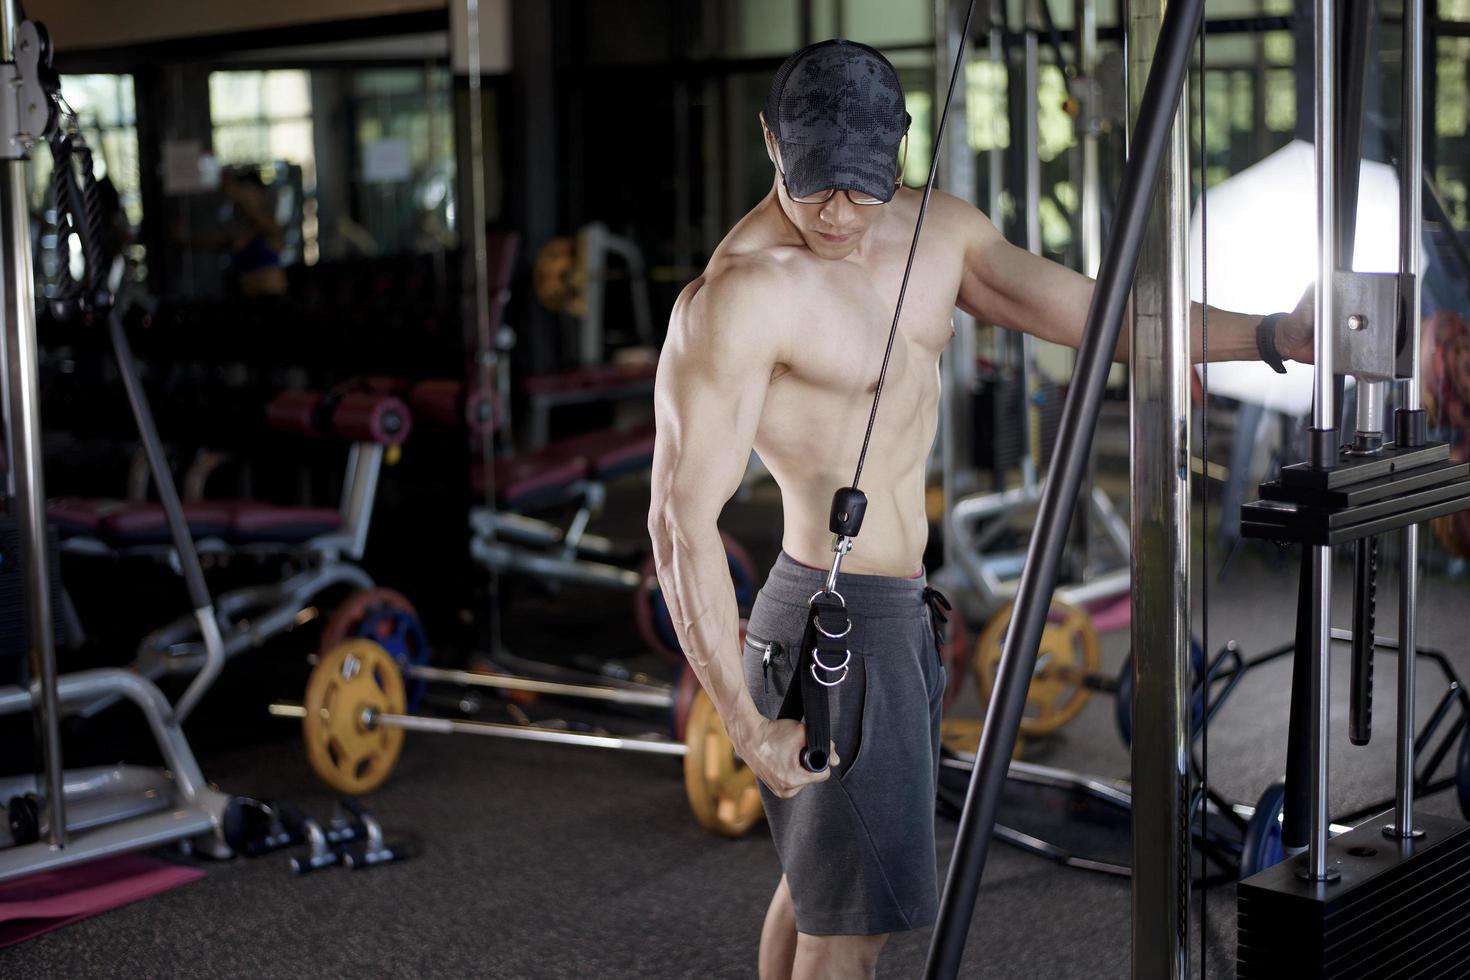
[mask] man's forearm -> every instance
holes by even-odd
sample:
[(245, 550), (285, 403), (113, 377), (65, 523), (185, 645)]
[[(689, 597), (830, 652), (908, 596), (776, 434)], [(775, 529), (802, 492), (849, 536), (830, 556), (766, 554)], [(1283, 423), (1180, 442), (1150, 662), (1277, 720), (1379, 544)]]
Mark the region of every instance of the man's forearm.
[[(1260, 356), (1256, 341), (1256, 330), (1261, 320), (1260, 316), (1235, 313), (1209, 307), (1209, 361), (1258, 360)], [(1204, 361), (1203, 329), (1204, 307), (1201, 303), (1191, 303), (1190, 338), (1191, 362), (1196, 363)]]
[[(1209, 360), (1213, 362), (1236, 360), (1257, 360), (1260, 356), (1256, 341), (1256, 329), (1263, 317), (1234, 313), (1209, 307)], [(1201, 363), (1204, 359), (1203, 328), (1203, 304), (1191, 303), (1190, 326), (1190, 363)], [(1113, 358), (1115, 362), (1127, 363), (1130, 348), (1132, 312), (1130, 300)]]
[(686, 659), (714, 704), (737, 748), (761, 720), (744, 680), (738, 609), (723, 543), (713, 522), (684, 522), (667, 517), (650, 525), (659, 584)]

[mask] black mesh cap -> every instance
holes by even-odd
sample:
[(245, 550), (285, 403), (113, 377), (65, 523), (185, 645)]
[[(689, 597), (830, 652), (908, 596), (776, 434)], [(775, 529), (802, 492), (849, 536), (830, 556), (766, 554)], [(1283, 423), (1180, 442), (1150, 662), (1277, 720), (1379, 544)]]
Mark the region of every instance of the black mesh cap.
[(807, 46), (789, 57), (776, 72), (765, 103), (765, 123), (777, 140), (790, 194), (802, 198), (830, 188), (852, 188), (887, 202), (894, 195), (900, 143), (909, 123), (902, 88), (893, 66), (874, 48), (842, 39), (832, 39)]

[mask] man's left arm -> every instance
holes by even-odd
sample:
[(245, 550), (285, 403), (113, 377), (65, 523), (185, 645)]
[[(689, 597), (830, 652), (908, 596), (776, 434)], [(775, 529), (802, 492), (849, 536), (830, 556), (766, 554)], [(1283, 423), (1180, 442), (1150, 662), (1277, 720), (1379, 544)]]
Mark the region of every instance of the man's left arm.
[[(963, 242), (964, 266), (957, 306), (981, 321), (1023, 331), (1047, 341), (1075, 348), (1080, 345), (1095, 285), (1093, 280), (1061, 265), (1035, 255), (1008, 242), (983, 214), (954, 198), (948, 199)], [(1264, 317), (1229, 312), (1210, 307), (1210, 361), (1260, 359), (1256, 332)], [(1312, 349), (1311, 290), (1297, 307), (1275, 323), (1275, 345), (1283, 358), (1310, 362)], [(1191, 358), (1201, 361), (1204, 305), (1191, 303)], [(1122, 331), (1114, 360), (1128, 359), (1128, 332)]]

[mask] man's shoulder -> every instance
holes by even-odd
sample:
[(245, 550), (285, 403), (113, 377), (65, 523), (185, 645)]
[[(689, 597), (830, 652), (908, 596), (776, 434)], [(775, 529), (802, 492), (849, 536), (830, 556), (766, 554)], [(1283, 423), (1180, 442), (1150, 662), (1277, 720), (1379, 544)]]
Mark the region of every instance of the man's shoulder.
[(781, 301), (781, 297), (797, 282), (797, 277), (787, 261), (774, 249), (765, 248), (717, 255), (699, 278), (689, 284), (681, 295), (679, 305), (685, 313), (696, 313), (704, 317), (739, 316), (749, 310), (766, 308)]

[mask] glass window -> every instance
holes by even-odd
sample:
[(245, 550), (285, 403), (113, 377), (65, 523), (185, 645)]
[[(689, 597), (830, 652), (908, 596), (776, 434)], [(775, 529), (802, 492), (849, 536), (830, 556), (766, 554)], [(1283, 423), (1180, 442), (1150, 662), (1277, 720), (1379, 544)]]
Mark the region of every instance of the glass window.
[(800, 34), (798, 20), (799, 6), (786, 0), (745, 0), (738, 5), (729, 54), (735, 56), (785, 56), (800, 47)]
[(301, 168), (304, 188), (308, 193), (315, 189), (316, 177), (308, 72), (302, 70), (277, 70), (273, 71), (215, 71), (209, 75), (210, 105), (214, 152), (221, 165), (265, 165), (282, 159)]
[(272, 194), (277, 220), (285, 231), (285, 246), (279, 254), (283, 266), (299, 261), (314, 265), (319, 255), (314, 199), (317, 181), (309, 72), (304, 70), (216, 71), (208, 76), (213, 153), (220, 164), (251, 169)]
[(842, 30), (846, 37), (877, 47), (888, 45), (932, 43), (934, 36), (934, 5), (928, 0), (844, 0)]
[(1470, 22), (1470, 0), (1439, 0), (1438, 12), (1441, 19), (1448, 20)]
[[(447, 69), (437, 68), (369, 69), (352, 74), (349, 116), (354, 119), (351, 218), (380, 254), (400, 254), (433, 250), (454, 244), (456, 223), (456, 160), (451, 78)], [(494, 125), (487, 126), (487, 155), (493, 157)], [(487, 187), (489, 218), (495, 216), (494, 188)], [(486, 95), (486, 106), (493, 108), (493, 97)]]

